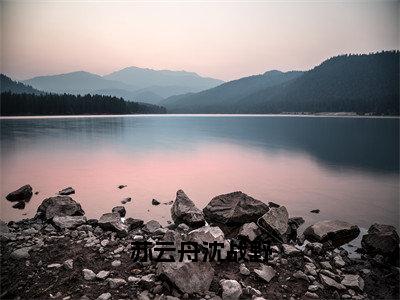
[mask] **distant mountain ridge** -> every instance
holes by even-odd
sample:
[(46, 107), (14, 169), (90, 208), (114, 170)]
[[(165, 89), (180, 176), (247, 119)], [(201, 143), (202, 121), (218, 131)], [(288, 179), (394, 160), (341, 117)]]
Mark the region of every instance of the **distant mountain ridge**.
[(42, 76), (35, 77), (31, 79), (23, 81), (23, 82), (43, 91), (57, 93), (86, 94), (98, 89), (108, 88), (121, 89), (134, 89), (132, 86), (116, 81), (107, 80), (98, 75), (83, 71), (77, 71), (69, 73), (56, 75)]
[(128, 67), (104, 76), (104, 78), (121, 82), (138, 87), (140, 89), (148, 88), (152, 86), (157, 86), (166, 87), (170, 86), (181, 87), (188, 87), (186, 89), (194, 92), (213, 87), (223, 83), (223, 81), (211, 78), (202, 77), (193, 72), (162, 70), (157, 70), (134, 67)]
[(120, 97), (122, 95), (127, 101), (137, 101), (157, 104), (163, 99), (172, 95), (190, 92), (196, 92), (216, 86), (224, 81), (211, 78), (202, 77), (193, 72), (179, 71), (145, 69), (134, 67), (129, 67), (104, 76), (82, 71), (73, 72), (64, 74), (34, 77), (23, 82), (46, 92), (80, 94), (100, 94)]
[[(291, 113), (306, 112), (310, 113), (327, 112), (346, 112), (399, 115), (399, 51), (383, 51), (379, 53), (351, 55), (340, 55), (329, 59), (307, 72), (285, 73), (275, 71), (261, 75), (247, 77), (223, 84), (218, 87), (197, 93), (170, 97), (160, 103), (168, 109), (168, 113)], [(267, 86), (257, 84), (258, 80)], [(281, 80), (273, 80), (276, 76)]]
[(1, 93), (6, 92), (10, 92), (16, 94), (26, 93), (29, 94), (34, 94), (39, 95), (44, 93), (28, 85), (22, 84), (24, 83), (14, 81), (10, 78), (4, 74), (0, 74), (0, 91)]

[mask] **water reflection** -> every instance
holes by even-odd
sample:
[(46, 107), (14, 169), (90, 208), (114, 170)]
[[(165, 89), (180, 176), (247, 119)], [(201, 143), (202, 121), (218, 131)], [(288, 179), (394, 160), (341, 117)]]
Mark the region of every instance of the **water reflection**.
[[(183, 188), (199, 207), (204, 207), (214, 195), (241, 190), (263, 201), (272, 201), (287, 205), (292, 216), (297, 215), (306, 217), (306, 225), (321, 219), (339, 218), (365, 226), (377, 221), (398, 226), (398, 169), (399, 162), (398, 119), (321, 118), (277, 117), (228, 117), (143, 116), (139, 117), (71, 118), (1, 120), (1, 192), (2, 198), (10, 191), (28, 182), (41, 194), (34, 196), (23, 212), (14, 209), (5, 201), (1, 201), (1, 217), (8, 220), (22, 217), (22, 213), (32, 216), (43, 199), (70, 185), (78, 191), (74, 197), (81, 202), (89, 217), (98, 217), (120, 203), (124, 197), (133, 197), (133, 202), (126, 205), (128, 216), (160, 220), (164, 223), (170, 219), (169, 206), (151, 206), (151, 199), (157, 198), (163, 202), (172, 200), (177, 189)], [(321, 208), (321, 214), (310, 214), (310, 209)], [(116, 188), (121, 184), (128, 184), (127, 188), (120, 190)]]
[(81, 151), (90, 151), (111, 143), (117, 149), (131, 153), (153, 151), (190, 151), (205, 143), (221, 143), (225, 141), (247, 147), (256, 147), (268, 152), (287, 151), (306, 153), (326, 166), (336, 168), (357, 168), (374, 172), (390, 172), (397, 173), (399, 169), (399, 119), (359, 118), (269, 117), (154, 117), (70, 118), (1, 120), (1, 147), (6, 155), (17, 148), (26, 147), (46, 148), (46, 144), (68, 147), (79, 147)]

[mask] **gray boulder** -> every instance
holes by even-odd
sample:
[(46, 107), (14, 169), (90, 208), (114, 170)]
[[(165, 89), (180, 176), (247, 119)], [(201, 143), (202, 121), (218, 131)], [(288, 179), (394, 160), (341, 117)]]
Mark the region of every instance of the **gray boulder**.
[(387, 257), (392, 258), (397, 258), (399, 251), (399, 236), (396, 231), (395, 227), (388, 225), (379, 224), (375, 223), (368, 229), (368, 233), (362, 237), (362, 248), (368, 253), (373, 255), (380, 254)]
[(57, 216), (53, 218), (53, 221), (54, 225), (61, 229), (69, 229), (77, 227), (86, 223), (87, 220), (85, 216)]
[(10, 256), (14, 259), (28, 259), (30, 256), (29, 252), (31, 249), (31, 247), (24, 247), (13, 251)]
[(66, 195), (75, 194), (75, 190), (71, 187), (68, 187), (58, 192), (59, 195)]
[(295, 246), (288, 244), (282, 244), (282, 248), (285, 255), (288, 256), (293, 256), (301, 254), (301, 250), (297, 249)]
[(10, 201), (29, 201), (33, 194), (32, 189), (32, 187), (28, 184), (27, 184), (14, 191), (10, 193), (6, 196), (6, 199)]
[(206, 220), (209, 222), (221, 223), (229, 225), (239, 225), (256, 221), (260, 217), (264, 215), (269, 210), (268, 205), (245, 194), (239, 191), (231, 193), (217, 196), (213, 198), (203, 210)]
[(15, 238), (15, 233), (12, 233), (9, 228), (7, 224), (2, 220), (0, 220), (0, 240), (1, 242), (10, 240), (11, 239)]
[(194, 202), (190, 199), (188, 197), (182, 190), (178, 190), (176, 194), (176, 199), (171, 208), (171, 214), (172, 218), (176, 224), (184, 223), (190, 226), (195, 227), (203, 226), (205, 223), (203, 212), (195, 206)]
[(140, 219), (128, 218), (125, 220), (125, 224), (129, 227), (128, 228), (129, 231), (140, 227), (144, 224), (144, 221)]
[(72, 199), (71, 197), (67, 196), (54, 196), (56, 197), (51, 197), (44, 200), (38, 208), (37, 211), (36, 217), (46, 220), (51, 220), (57, 216), (81, 216), (85, 214), (85, 213), (82, 209), (80, 204)]
[(247, 223), (242, 225), (240, 229), (239, 228), (238, 236), (248, 240), (250, 241), (254, 241), (261, 233), (261, 231), (257, 224), (253, 222), (249, 223)]
[[(112, 297), (111, 293), (107, 292), (108, 293), (104, 293), (100, 295), (97, 299), (98, 300), (108, 300), (112, 298)], [(80, 298), (83, 299), (83, 297)]]
[(288, 212), (284, 205), (279, 207), (274, 207), (272, 208), (267, 212), (258, 220), (258, 224), (263, 227), (268, 231), (272, 230), (273, 232), (278, 234), (281, 235), (285, 234), (288, 228), (288, 223), (289, 217)]
[(348, 242), (352, 240), (358, 236), (360, 232), (359, 227), (343, 221), (335, 220), (324, 220), (316, 223), (308, 227), (304, 232), (306, 238), (311, 241), (315, 241), (322, 242), (331, 241), (337, 246)]
[(149, 233), (154, 233), (157, 229), (162, 228), (161, 224), (157, 221), (153, 220), (151, 220), (146, 223), (145, 224), (142, 229), (146, 232)]
[(358, 275), (354, 275), (348, 274), (350, 275), (344, 275), (344, 277), (342, 281), (340, 283), (348, 288), (355, 289), (361, 292), (364, 290), (364, 281), (362, 277)]
[(117, 206), (113, 208), (112, 209), (112, 213), (117, 213), (121, 216), (119, 217), (124, 217), (126, 215), (126, 211), (125, 207), (121, 206)]
[(309, 278), (308, 277), (305, 273), (300, 270), (299, 270), (295, 272), (294, 271), (293, 276), (294, 278), (303, 280), (309, 282)]
[[(214, 227), (210, 226), (204, 226), (197, 229), (190, 231), (187, 235), (186, 240), (197, 243), (200, 246), (207, 248), (207, 244), (204, 245), (203, 242), (210, 244), (216, 242), (225, 244), (221, 249), (218, 249), (217, 256), (218, 258), (220, 254), (220, 259), (226, 259), (230, 246), (229, 242), (225, 238), (223, 231), (219, 227), (215, 226)], [(203, 253), (199, 253), (199, 257), (203, 257)]]
[(346, 289), (344, 285), (340, 283), (339, 283), (330, 277), (325, 275), (321, 273), (319, 275), (322, 283), (327, 286), (332, 287), (338, 290), (344, 290)]
[(98, 222), (98, 226), (104, 230), (108, 231), (107, 230), (116, 232), (120, 236), (126, 236), (128, 232), (128, 228), (122, 221), (119, 214), (117, 213), (106, 213), (101, 216)]
[(204, 226), (197, 229), (193, 230), (189, 232), (187, 237), (188, 241), (194, 242), (199, 244), (200, 245), (204, 244), (202, 243), (204, 242), (211, 243), (215, 241), (218, 242), (224, 242), (225, 240), (225, 236), (223, 232), (219, 227)]
[(220, 283), (222, 290), (222, 300), (238, 300), (242, 294), (242, 288), (240, 284), (240, 283), (235, 280), (221, 280)]
[(269, 283), (276, 274), (276, 271), (270, 266), (264, 265), (266, 264), (261, 264), (261, 269), (254, 269), (254, 271), (259, 277)]
[(196, 293), (204, 293), (208, 291), (212, 282), (214, 274), (214, 270), (209, 262), (175, 262), (171, 263), (167, 262), (161, 262), (157, 264), (157, 275), (163, 277), (168, 280), (172, 283), (183, 293), (193, 294)]
[(126, 284), (126, 281), (124, 279), (120, 278), (108, 278), (107, 281), (108, 283), (110, 288), (113, 289), (114, 289)]

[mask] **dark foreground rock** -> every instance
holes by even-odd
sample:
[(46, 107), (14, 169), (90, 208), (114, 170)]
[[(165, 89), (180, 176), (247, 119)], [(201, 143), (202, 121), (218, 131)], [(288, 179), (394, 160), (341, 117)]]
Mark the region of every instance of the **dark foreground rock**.
[(103, 229), (103, 230), (107, 230), (115, 232), (120, 236), (126, 236), (128, 232), (128, 227), (123, 223), (119, 214), (117, 213), (106, 213), (101, 216), (98, 222), (99, 227)]
[(126, 213), (126, 210), (124, 206), (117, 206), (112, 209), (112, 213), (116, 213), (119, 214), (120, 217), (125, 217)]
[(29, 201), (33, 194), (32, 189), (32, 187), (28, 184), (27, 184), (14, 191), (10, 193), (6, 196), (6, 199), (10, 201)]
[(389, 225), (378, 224), (376, 223), (371, 226), (368, 230), (368, 234), (364, 235), (362, 239), (362, 246), (365, 251), (370, 254), (373, 255), (379, 254), (389, 258), (389, 259), (393, 261), (398, 260), (399, 256), (399, 237), (394, 227)]
[(343, 221), (335, 220), (327, 220), (325, 221), (321, 221), (314, 224), (307, 228), (304, 232), (306, 238), (312, 241), (325, 242), (330, 241), (338, 245), (344, 244), (352, 240), (358, 236), (360, 232), (359, 227)]
[(286, 233), (288, 227), (289, 215), (287, 210), (285, 206), (280, 206), (278, 207), (274, 207), (272, 208), (267, 212), (258, 220), (258, 224), (263, 227), (268, 231), (271, 231), (276, 234), (280, 236), (281, 236)]
[(203, 226), (205, 223), (203, 212), (196, 207), (194, 203), (182, 190), (178, 190), (176, 195), (176, 199), (171, 208), (171, 216), (176, 224), (184, 223), (190, 226), (195, 227)]
[(137, 228), (141, 227), (144, 223), (144, 221), (140, 219), (128, 218), (125, 220), (125, 224), (128, 226), (128, 230), (130, 231)]
[[(267, 261), (259, 262), (252, 259), (254, 252), (250, 246), (244, 248), (243, 257), (238, 261), (220, 261), (202, 262), (206, 252), (199, 253), (199, 262), (190, 262), (186, 255), (182, 262), (158, 262), (154, 260), (159, 253), (157, 242), (171, 242), (176, 249), (172, 257), (179, 259), (181, 242), (217, 242), (224, 246), (221, 257), (226, 259), (225, 250), (230, 250), (228, 240), (219, 226), (205, 226), (192, 230), (184, 223), (171, 225), (168, 230), (153, 220), (143, 224), (142, 220), (127, 218), (124, 225), (119, 214), (108, 213), (102, 216), (99, 220), (91, 219), (87, 221), (84, 216), (53, 216), (51, 220), (37, 218), (5, 223), (0, 220), (1, 251), (0, 256), (1, 299), (128, 299), (147, 300), (208, 299), (212, 300), (231, 299), (243, 300), (250, 299), (399, 299), (399, 269), (378, 257), (383, 255), (363, 254), (358, 258), (353, 258), (341, 247), (307, 241), (302, 247), (291, 242), (273, 244)], [(229, 238), (236, 243), (240, 238), (260, 240), (264, 235), (253, 221), (238, 228), (237, 234)], [(145, 241), (149, 243), (153, 259), (145, 262), (134, 262), (132, 241)], [(376, 233), (394, 235), (389, 228), (375, 228), (370, 234)], [(294, 218), (287, 221), (290, 227), (301, 223), (301, 218)], [(170, 252), (166, 251), (162, 257), (170, 257)], [(117, 234), (122, 229), (126, 234)], [(280, 221), (287, 219), (284, 215)]]
[(198, 262), (178, 262), (170, 263), (164, 262), (166, 263), (159, 263), (157, 266), (157, 274), (163, 276), (176, 286), (182, 293), (194, 294), (195, 293), (204, 293), (208, 291), (214, 276), (214, 270), (210, 263)]
[(75, 228), (86, 223), (87, 220), (86, 217), (82, 216), (57, 216), (53, 218), (53, 221), (54, 225), (61, 229), (67, 229)]
[(55, 197), (51, 197), (44, 200), (38, 208), (37, 211), (36, 217), (40, 218), (44, 220), (51, 220), (57, 216), (81, 216), (85, 214), (85, 213), (78, 202), (74, 201), (71, 197), (67, 196), (57, 196)]
[(268, 205), (245, 194), (239, 191), (218, 196), (213, 198), (203, 210), (206, 220), (210, 223), (220, 223), (228, 225), (240, 225), (247, 223), (256, 222), (258, 218), (264, 215), (269, 210)]

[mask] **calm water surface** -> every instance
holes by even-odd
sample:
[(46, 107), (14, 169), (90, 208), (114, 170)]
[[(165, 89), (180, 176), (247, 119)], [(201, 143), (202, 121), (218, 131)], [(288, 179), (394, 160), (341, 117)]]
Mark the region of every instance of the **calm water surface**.
[[(399, 226), (399, 119), (375, 118), (256, 116), (174, 116), (159, 116), (72, 117), (1, 119), (1, 219), (14, 220), (33, 216), (38, 206), (44, 198), (55, 195), (57, 191), (68, 186), (74, 187), (77, 193), (71, 196), (81, 203), (88, 217), (99, 218), (102, 213), (108, 212), (125, 197), (132, 197), (132, 202), (126, 204), (127, 216), (149, 220), (154, 218), (165, 225), (170, 218), (170, 205), (151, 206), (151, 201), (154, 197), (162, 202), (173, 200), (178, 189), (183, 189), (200, 208), (204, 207), (213, 196), (239, 190), (265, 202), (273, 201), (287, 206), (291, 216), (303, 216), (308, 224), (321, 219), (343, 219), (367, 228), (373, 221)], [(31, 184), (40, 195), (34, 195), (24, 210), (13, 209), (12, 204), (5, 199), (7, 193), (27, 183)], [(322, 210), (320, 214), (313, 214), (308, 211), (318, 208)], [(127, 188), (120, 190), (116, 187), (121, 184), (128, 184)]]

